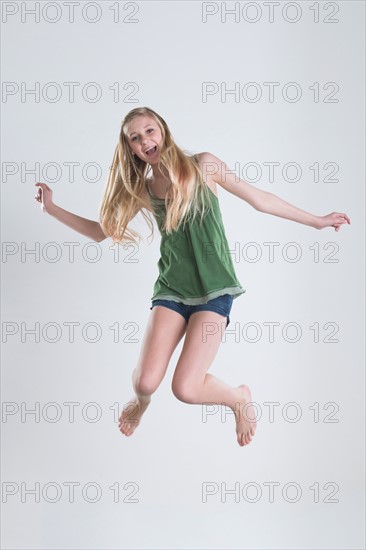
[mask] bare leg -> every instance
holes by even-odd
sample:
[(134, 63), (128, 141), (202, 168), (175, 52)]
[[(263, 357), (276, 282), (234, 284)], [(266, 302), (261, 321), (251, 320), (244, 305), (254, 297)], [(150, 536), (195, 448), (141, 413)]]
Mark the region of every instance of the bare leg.
[(132, 434), (138, 425), (143, 414), (151, 401), (151, 396), (157, 389), (164, 377), (172, 354), (186, 331), (187, 324), (183, 316), (176, 312), (163, 306), (155, 306), (151, 311), (144, 337), (138, 363), (133, 372), (132, 381), (135, 394), (124, 407), (119, 420), (119, 428), (122, 433), (128, 436)]
[(221, 340), (222, 331), (218, 330), (215, 334), (208, 336), (205, 342), (202, 337), (203, 322), (218, 323), (218, 327), (226, 327), (226, 318), (218, 313), (209, 311), (199, 311), (190, 316), (183, 348), (177, 364), (172, 382), (172, 389), (175, 396), (183, 402), (195, 404), (214, 403), (230, 407), (235, 412), (237, 440), (240, 446), (247, 445), (251, 441), (256, 429), (255, 416), (256, 412), (251, 404), (252, 400), (250, 389), (244, 384), (234, 388), (207, 372), (218, 350)]

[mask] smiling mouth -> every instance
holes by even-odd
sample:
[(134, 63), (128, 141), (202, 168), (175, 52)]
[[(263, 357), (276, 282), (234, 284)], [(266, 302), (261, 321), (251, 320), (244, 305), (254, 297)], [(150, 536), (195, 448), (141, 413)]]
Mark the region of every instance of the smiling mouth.
[(157, 146), (155, 146), (145, 151), (145, 154), (148, 155), (152, 155), (156, 152), (157, 148)]

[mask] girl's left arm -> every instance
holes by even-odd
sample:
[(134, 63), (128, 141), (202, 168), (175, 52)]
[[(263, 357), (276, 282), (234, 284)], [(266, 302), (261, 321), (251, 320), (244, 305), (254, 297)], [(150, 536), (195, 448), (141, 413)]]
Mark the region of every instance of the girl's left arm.
[(205, 152), (202, 156), (202, 161), (204, 165), (206, 173), (211, 175), (213, 180), (229, 192), (249, 203), (252, 207), (261, 212), (270, 214), (310, 226), (316, 229), (321, 229), (327, 227), (334, 227), (337, 232), (344, 223), (351, 223), (349, 217), (344, 213), (333, 212), (324, 216), (318, 216), (305, 211), (287, 202), (274, 194), (255, 187), (243, 180), (239, 179), (227, 166), (224, 162), (210, 153)]

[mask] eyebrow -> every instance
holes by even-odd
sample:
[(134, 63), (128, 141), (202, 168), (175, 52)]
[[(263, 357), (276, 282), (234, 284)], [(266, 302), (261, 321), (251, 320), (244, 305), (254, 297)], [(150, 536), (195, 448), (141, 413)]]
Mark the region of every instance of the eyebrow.
[[(148, 123), (145, 127), (144, 125), (144, 129), (150, 126), (152, 126), (151, 122), (149, 125)], [(134, 134), (138, 132), (133, 132), (129, 134), (129, 137), (132, 137), (133, 133)]]

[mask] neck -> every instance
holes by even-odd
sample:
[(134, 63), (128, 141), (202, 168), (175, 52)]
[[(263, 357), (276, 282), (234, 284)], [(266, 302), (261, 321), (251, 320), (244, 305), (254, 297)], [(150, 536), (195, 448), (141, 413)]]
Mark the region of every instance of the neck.
[(157, 167), (158, 166), (153, 165), (152, 167), (152, 171), (153, 175), (152, 178), (152, 182), (155, 183), (160, 184), (158, 183), (165, 184), (170, 184), (170, 180), (164, 168), (164, 173), (161, 172)]

